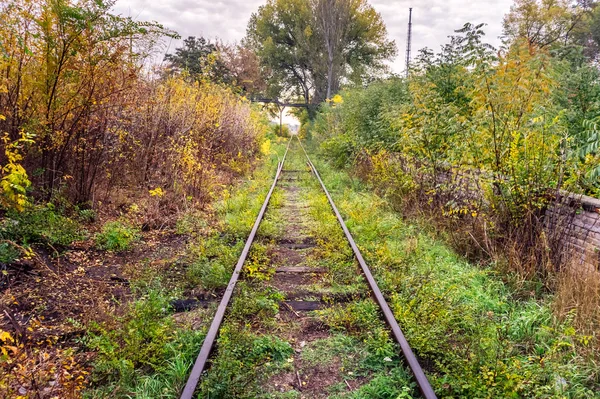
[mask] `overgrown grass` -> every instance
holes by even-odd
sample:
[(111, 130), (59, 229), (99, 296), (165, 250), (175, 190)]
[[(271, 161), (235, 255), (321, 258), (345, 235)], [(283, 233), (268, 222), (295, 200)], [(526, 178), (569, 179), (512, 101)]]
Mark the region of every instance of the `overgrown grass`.
[(173, 320), (170, 302), (173, 298), (160, 288), (160, 284), (155, 283), (151, 287), (138, 287), (138, 299), (129, 305), (124, 315), (105, 325), (93, 324), (84, 342), (87, 348), (97, 352), (92, 377), (92, 389), (85, 394), (90, 398), (119, 397), (153, 398), (162, 397), (176, 397), (185, 383), (189, 369), (195, 358), (204, 336), (206, 330), (194, 331), (178, 328)]
[(290, 366), (289, 361), (293, 351), (290, 344), (271, 334), (258, 333), (262, 329), (267, 330), (272, 327), (273, 318), (278, 311), (278, 302), (284, 298), (274, 290), (261, 288), (256, 282), (240, 282), (225, 323), (221, 328), (218, 343), (218, 353), (215, 358), (208, 375), (202, 382), (199, 391), (199, 397), (214, 398), (234, 397), (239, 398), (256, 398), (261, 394), (260, 385), (266, 378), (276, 372)]
[[(85, 346), (96, 353), (90, 388), (84, 395), (89, 398), (176, 398), (181, 392), (201, 345), (215, 310), (215, 306), (190, 312), (195, 328), (175, 318), (171, 304), (174, 299), (180, 299), (184, 292), (204, 292), (217, 290), (227, 284), (253, 222), (263, 201), (277, 163), (277, 154), (271, 154), (253, 173), (249, 180), (227, 192), (223, 200), (215, 205), (213, 215), (194, 211), (182, 216), (176, 227), (177, 233), (191, 236), (186, 256), (188, 265), (184, 281), (174, 288), (161, 281), (161, 276), (141, 272), (133, 283), (135, 300), (125, 306), (125, 310), (106, 323), (92, 325), (84, 341)], [(231, 351), (250, 349), (246, 358), (256, 362), (284, 358), (290, 350), (289, 345), (274, 338), (254, 337), (241, 331), (232, 331)], [(138, 232), (126, 223), (116, 222), (107, 225), (96, 238), (101, 247), (117, 250), (128, 249)], [(265, 292), (262, 296), (250, 298), (242, 295), (233, 312), (259, 314), (272, 311), (280, 298), (275, 292)], [(225, 375), (238, 375), (236, 367), (245, 368), (244, 363), (212, 366)], [(257, 265), (264, 263), (264, 253), (254, 247), (249, 260)], [(263, 230), (265, 236), (276, 236), (277, 228), (273, 225)], [(226, 328), (221, 335), (227, 337)]]
[[(260, 233), (245, 268), (245, 280), (239, 284), (218, 341), (218, 350), (211, 368), (200, 389), (200, 397), (270, 398), (301, 398), (303, 394), (295, 389), (280, 393), (271, 382), (286, 375), (310, 373), (310, 369), (329, 370), (338, 382), (323, 388), (323, 393), (333, 398), (384, 398), (411, 397), (416, 387), (404, 365), (385, 325), (379, 317), (376, 305), (368, 297), (368, 290), (340, 229), (330, 209), (315, 208), (310, 210), (308, 221), (312, 221), (311, 236), (317, 240), (317, 249), (308, 253), (304, 262), (328, 269), (327, 277), (316, 286), (310, 287), (319, 293), (344, 294), (357, 299), (354, 303), (336, 305), (313, 314), (316, 319), (330, 327), (332, 337), (311, 341), (297, 356), (289, 351), (288, 358), (275, 356), (270, 350), (265, 357), (253, 357), (259, 339), (279, 342), (281, 347), (292, 346), (281, 339), (289, 340), (290, 325), (282, 323), (278, 302), (285, 298), (283, 294), (265, 287), (273, 267), (268, 256), (264, 256), (273, 237), (267, 233)], [(286, 169), (299, 170), (306, 167), (304, 157), (299, 148), (292, 148), (286, 165)], [(300, 203), (312, 202), (311, 198), (325, 199), (323, 192), (301, 179), (305, 189), (301, 193)], [(284, 220), (276, 206), (271, 206), (266, 219)], [(362, 386), (351, 393), (344, 380)]]
[[(564, 397), (575, 398), (598, 397), (600, 378), (595, 360), (581, 357), (591, 337), (578, 335), (569, 322), (561, 322), (551, 313), (552, 297), (524, 300), (513, 297), (511, 291), (492, 269), (484, 269), (470, 264), (458, 256), (445, 244), (433, 238), (417, 224), (401, 220), (398, 214), (390, 210), (385, 201), (371, 193), (343, 172), (335, 171), (325, 163), (317, 162), (317, 166), (393, 310), (411, 345), (420, 358), (439, 397), (495, 398), (500, 397)], [(334, 324), (352, 328), (355, 316), (332, 313), (329, 318)], [(314, 196), (311, 203), (319, 214), (330, 212), (328, 203), (322, 197)], [(331, 227), (332, 221), (323, 216), (316, 230), (325, 231)]]
[[(274, 272), (268, 253), (274, 240), (282, 235), (282, 227), (278, 212), (283, 200), (282, 192), (276, 189), (269, 203), (269, 209), (262, 222), (243, 269), (244, 279), (238, 283), (226, 319), (221, 328), (218, 340), (218, 351), (212, 363), (210, 371), (199, 387), (199, 397), (208, 398), (254, 398), (261, 397), (260, 385), (268, 376), (291, 366), (288, 361), (293, 353), (292, 345), (275, 335), (261, 332), (272, 330), (276, 324), (275, 316), (279, 311), (278, 303), (285, 298), (279, 292), (266, 286), (264, 282), (270, 278)], [(273, 178), (276, 164), (285, 149), (282, 144), (276, 147), (277, 153), (269, 165), (255, 175), (255, 179), (234, 194), (225, 198), (218, 208), (224, 224), (219, 240), (228, 239), (238, 243), (240, 250), (252, 227)]]
[[(552, 299), (517, 299), (492, 269), (483, 270), (466, 262), (417, 224), (404, 221), (381, 200), (345, 174), (318, 162), (318, 167), (386, 296), (414, 350), (421, 360), (439, 397), (495, 398), (499, 397), (574, 398), (597, 397), (598, 372), (593, 361), (580, 354), (589, 343), (589, 337), (578, 335), (569, 323), (559, 322), (551, 311)], [(106, 325), (94, 326), (86, 342), (97, 354), (92, 388), (86, 397), (177, 397), (200, 346), (214, 310), (210, 308), (197, 314), (202, 320), (195, 331), (175, 322), (169, 304), (180, 292), (166, 292), (158, 280), (136, 283), (136, 301), (130, 304), (124, 314)], [(264, 285), (272, 272), (268, 256), (269, 246), (281, 232), (275, 222), (281, 195), (277, 193), (266, 219), (274, 222), (261, 230), (245, 268), (245, 279), (239, 283), (219, 339), (219, 350), (209, 373), (199, 389), (199, 397), (274, 398), (300, 398), (301, 392), (265, 393), (263, 384), (274, 374), (293, 370), (291, 345), (276, 335), (278, 304), (283, 294)], [(358, 297), (348, 306), (334, 306), (319, 312), (319, 316), (332, 330), (332, 337), (312, 343), (302, 352), (302, 361), (317, 366), (334, 358), (340, 359), (348, 382), (362, 381), (360, 388), (348, 393), (345, 384), (329, 387), (330, 398), (409, 398), (418, 395), (414, 383), (373, 302)], [(180, 289), (216, 290), (225, 286), (271, 180), (276, 158), (254, 173), (253, 179), (234, 190), (216, 207), (217, 225), (205, 223), (201, 217), (188, 218), (186, 230), (203, 230), (190, 244), (187, 282)], [(306, 199), (310, 204), (318, 246), (313, 261), (327, 268), (332, 291), (363, 292), (364, 283), (325, 199), (315, 181), (311, 181)]]

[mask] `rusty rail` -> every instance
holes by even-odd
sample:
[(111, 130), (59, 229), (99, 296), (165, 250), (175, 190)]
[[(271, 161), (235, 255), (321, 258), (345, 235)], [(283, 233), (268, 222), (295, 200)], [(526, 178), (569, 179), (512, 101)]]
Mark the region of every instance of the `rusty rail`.
[(396, 340), (400, 346), (402, 352), (416, 380), (418, 386), (422, 394), (425, 399), (436, 399), (437, 397), (411, 348), (395, 318), (394, 314), (387, 303), (362, 255), (344, 221), (318, 172), (301, 143), (299, 143), (307, 159), (309, 165), (312, 171), (317, 178), (322, 188), (328, 199), (329, 203), (335, 214), (358, 261), (379, 306), (384, 316), (386, 321), (391, 329)]
[(251, 246), (267, 208), (270, 199), (280, 176), (292, 140), (290, 139), (283, 157), (278, 166), (274, 180), (262, 206), (236, 265), (227, 287), (203, 343), (180, 399), (192, 399), (197, 386), (213, 347), (214, 343), (233, 293), (234, 289)]

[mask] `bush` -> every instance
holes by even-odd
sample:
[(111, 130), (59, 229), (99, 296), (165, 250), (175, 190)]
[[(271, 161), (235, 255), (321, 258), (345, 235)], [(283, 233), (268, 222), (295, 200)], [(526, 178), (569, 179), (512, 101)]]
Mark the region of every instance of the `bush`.
[[(49, 246), (55, 249), (56, 246), (68, 246), (74, 241), (84, 239), (86, 234), (80, 227), (79, 222), (62, 214), (52, 203), (41, 206), (37, 205), (26, 208), (23, 212), (9, 211), (4, 219), (0, 220), (0, 240), (8, 240), (26, 248), (33, 244), (39, 244)], [(15, 260), (20, 255), (20, 251), (12, 244), (4, 242), (0, 246), (0, 262), (9, 263)]]
[(352, 89), (345, 91), (341, 94), (342, 102), (328, 106), (322, 106), (313, 127), (313, 136), (322, 142), (322, 148), (338, 167), (351, 166), (363, 149), (374, 150), (393, 147), (397, 139), (387, 120), (387, 111), (408, 101), (408, 96), (406, 83), (399, 79), (392, 79), (388, 81), (375, 83), (363, 89)]
[(140, 229), (121, 221), (113, 221), (105, 224), (102, 229), (102, 232), (98, 233), (95, 238), (97, 246), (102, 249), (113, 251), (124, 251), (130, 249), (132, 244), (140, 240)]
[(21, 253), (15, 246), (6, 242), (2, 242), (4, 243), (0, 243), (0, 264), (10, 263), (18, 259)]

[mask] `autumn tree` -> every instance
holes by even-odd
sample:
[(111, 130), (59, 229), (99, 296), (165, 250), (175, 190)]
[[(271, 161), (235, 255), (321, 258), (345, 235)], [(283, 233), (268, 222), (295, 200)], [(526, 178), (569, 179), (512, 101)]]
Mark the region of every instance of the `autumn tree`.
[(385, 70), (384, 62), (394, 56), (396, 52), (395, 43), (387, 39), (387, 30), (380, 15), (364, 0), (270, 0), (252, 16), (247, 29), (247, 41), (257, 54), (264, 69), (270, 71), (267, 78), (270, 94), (302, 97), (306, 103), (317, 104), (330, 97), (338, 91), (341, 84), (348, 82), (359, 84), (370, 80)]
[(244, 95), (251, 96), (256, 95), (260, 93), (264, 93), (266, 89), (266, 83), (260, 69), (260, 61), (254, 52), (246, 46), (242, 44), (232, 45), (221, 45), (221, 56), (226, 67), (232, 79), (232, 84), (240, 90)]
[(129, 18), (112, 15), (110, 10), (115, 2), (93, 1), (47, 0), (39, 2), (24, 0), (11, 0), (2, 3), (3, 19), (7, 24), (0, 24), (3, 57), (0, 63), (0, 113), (4, 116), (0, 121), (0, 131), (7, 133), (12, 143), (18, 140), (25, 134), (35, 138), (35, 147), (22, 159), (28, 170), (36, 170), (34, 182), (38, 190), (42, 190), (48, 198), (67, 183), (73, 188), (75, 201), (86, 201), (91, 197), (95, 180), (99, 177), (111, 131), (111, 120), (122, 105), (123, 94), (135, 84), (145, 55), (140, 49), (152, 47), (160, 37), (166, 34), (175, 35), (156, 23), (136, 22)]

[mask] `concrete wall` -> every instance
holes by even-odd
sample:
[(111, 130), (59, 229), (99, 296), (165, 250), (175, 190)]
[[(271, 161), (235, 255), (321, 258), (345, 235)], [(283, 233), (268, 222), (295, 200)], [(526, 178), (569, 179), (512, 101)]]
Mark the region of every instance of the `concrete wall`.
[(562, 252), (574, 262), (576, 266), (592, 271), (600, 271), (600, 200), (587, 196), (570, 194), (565, 196), (559, 205), (554, 206), (546, 211), (546, 223), (549, 234), (555, 235), (561, 245), (556, 249)]

